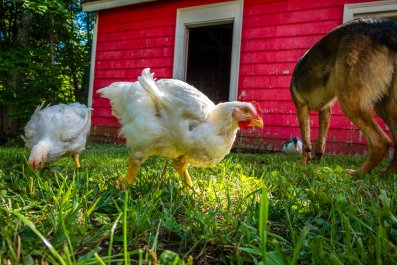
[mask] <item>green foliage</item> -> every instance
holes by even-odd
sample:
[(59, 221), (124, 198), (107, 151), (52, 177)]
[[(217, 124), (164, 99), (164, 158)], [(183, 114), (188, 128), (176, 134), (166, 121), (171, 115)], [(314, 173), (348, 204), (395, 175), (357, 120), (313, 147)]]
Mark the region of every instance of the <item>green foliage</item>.
[(31, 264), (45, 262), (53, 264), (159, 264), (347, 264), (397, 264), (397, 175), (384, 176), (379, 170), (363, 176), (352, 177), (345, 173), (344, 168), (355, 168), (362, 163), (362, 158), (346, 157), (326, 157), (325, 161), (305, 167), (299, 163), (299, 158), (273, 155), (232, 154), (215, 166), (207, 169), (199, 168), (189, 168), (195, 188), (200, 190), (201, 194), (184, 194), (182, 182), (171, 167), (163, 174), (166, 159), (152, 158), (146, 161), (139, 172), (137, 183), (126, 192), (119, 191), (115, 184), (119, 176), (126, 173), (128, 153), (124, 147), (90, 145), (81, 156), (83, 169), (76, 170), (71, 158), (60, 159), (41, 172), (36, 172), (26, 166), (27, 150), (15, 147), (0, 147), (0, 215), (0, 264)]
[(1, 2), (0, 23), (0, 105), (6, 105), (11, 107), (11, 115), (19, 121), (22, 127), (32, 113), (35, 107), (43, 101), (50, 103), (65, 103), (73, 101), (86, 102), (88, 91), (88, 78), (92, 30), (94, 19), (93, 14), (86, 14), (81, 11), (80, 0), (65, 1), (61, 0), (27, 0), (19, 1), (5, 0)]

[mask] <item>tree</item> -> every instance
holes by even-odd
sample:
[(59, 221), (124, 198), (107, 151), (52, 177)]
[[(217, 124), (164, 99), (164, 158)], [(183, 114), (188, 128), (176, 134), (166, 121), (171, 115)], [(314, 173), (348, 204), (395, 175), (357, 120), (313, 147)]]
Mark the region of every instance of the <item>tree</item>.
[(81, 12), (80, 0), (0, 0), (0, 115), (1, 120), (0, 129), (11, 135), (15, 135), (20, 132), (26, 122), (30, 117), (35, 107), (43, 101), (50, 104), (65, 103), (73, 101), (79, 101), (85, 103), (87, 100), (89, 67), (92, 31), (95, 16)]

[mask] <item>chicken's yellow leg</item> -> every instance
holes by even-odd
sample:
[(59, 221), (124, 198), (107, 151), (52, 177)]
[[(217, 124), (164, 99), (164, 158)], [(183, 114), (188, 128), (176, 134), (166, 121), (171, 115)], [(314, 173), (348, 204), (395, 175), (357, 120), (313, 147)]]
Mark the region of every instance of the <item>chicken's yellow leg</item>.
[[(192, 182), (191, 178), (187, 169), (187, 164), (184, 158), (185, 157), (179, 157), (178, 159), (174, 160), (173, 164), (175, 169), (182, 180), (189, 188), (193, 188)], [(186, 192), (186, 187), (185, 190)]]
[(77, 168), (80, 168), (81, 167), (79, 159), (79, 154), (74, 154), (73, 153), (72, 158)]
[(141, 165), (141, 162), (131, 157), (129, 157), (128, 169), (126, 175), (125, 180), (127, 183), (131, 185), (135, 183), (137, 174)]

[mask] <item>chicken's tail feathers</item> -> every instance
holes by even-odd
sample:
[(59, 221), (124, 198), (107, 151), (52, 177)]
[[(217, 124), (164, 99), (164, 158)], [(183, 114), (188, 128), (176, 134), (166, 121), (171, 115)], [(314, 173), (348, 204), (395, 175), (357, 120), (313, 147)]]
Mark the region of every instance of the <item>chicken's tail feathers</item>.
[(97, 94), (98, 92), (102, 98), (105, 98), (110, 99), (110, 103), (112, 107), (112, 113), (115, 117), (120, 118), (121, 118), (121, 113), (123, 113), (126, 104), (125, 91), (126, 89), (127, 91), (130, 84), (129, 84), (122, 82), (114, 82), (108, 86), (97, 90)]
[(35, 111), (34, 111), (33, 115), (36, 115), (42, 110), (45, 103), (45, 101), (42, 101), (42, 103), (36, 107)]
[(153, 76), (154, 76), (154, 73), (150, 73), (150, 68), (145, 68), (142, 72), (141, 76), (137, 77), (139, 82), (142, 87), (151, 98), (158, 112), (161, 109), (167, 109), (169, 105), (167, 100), (164, 96), (164, 94), (158, 87)]
[(120, 89), (117, 83), (118, 82), (114, 83), (113, 83), (106, 87), (102, 88), (98, 90), (97, 89), (97, 93), (99, 93), (101, 97), (110, 99), (112, 98), (119, 93), (120, 93)]

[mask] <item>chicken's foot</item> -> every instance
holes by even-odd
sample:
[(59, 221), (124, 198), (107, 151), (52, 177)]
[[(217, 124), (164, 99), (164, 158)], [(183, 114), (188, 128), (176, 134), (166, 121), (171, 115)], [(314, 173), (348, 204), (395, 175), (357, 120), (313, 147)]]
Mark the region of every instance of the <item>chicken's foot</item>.
[[(193, 186), (191, 178), (189, 173), (187, 169), (187, 164), (183, 156), (175, 160), (174, 160), (173, 164), (175, 169), (180, 177), (184, 183), (186, 185), (191, 189), (193, 189)], [(185, 193), (186, 191), (186, 186), (184, 189)]]
[(81, 167), (79, 159), (79, 154), (72, 154), (72, 156), (71, 156), (77, 168), (80, 168)]
[(128, 167), (126, 175), (124, 179), (123, 179), (120, 175), (116, 181), (115, 186), (124, 191), (128, 191), (128, 186), (132, 185), (135, 183), (137, 174), (139, 170), (142, 163), (142, 160), (138, 160), (133, 158), (134, 157), (129, 157)]
[(126, 175), (125, 180), (129, 185), (133, 185), (135, 183), (137, 174), (140, 168), (142, 162), (133, 158), (134, 157), (129, 157), (128, 169)]

